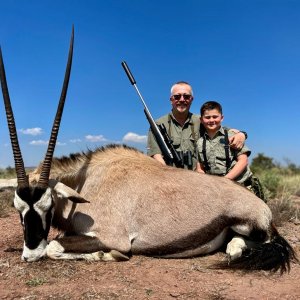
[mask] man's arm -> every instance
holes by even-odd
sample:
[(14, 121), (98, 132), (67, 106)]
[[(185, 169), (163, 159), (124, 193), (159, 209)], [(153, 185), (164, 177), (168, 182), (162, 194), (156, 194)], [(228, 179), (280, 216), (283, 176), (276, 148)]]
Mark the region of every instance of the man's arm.
[(246, 137), (245, 133), (236, 129), (231, 129), (229, 130), (236, 134), (234, 134), (234, 135), (229, 138), (229, 144), (231, 148), (238, 150), (242, 149), (242, 148), (244, 145), (246, 138)]
[(147, 148), (147, 155), (150, 156), (158, 161), (164, 165), (166, 165), (166, 163), (163, 157), (160, 149), (152, 132), (151, 129), (150, 129), (148, 133)]

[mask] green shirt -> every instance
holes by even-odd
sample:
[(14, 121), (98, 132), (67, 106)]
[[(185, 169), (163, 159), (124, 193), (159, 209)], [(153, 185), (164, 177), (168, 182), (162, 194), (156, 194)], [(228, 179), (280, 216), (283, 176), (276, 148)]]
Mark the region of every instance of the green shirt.
[[(199, 116), (191, 113), (189, 113), (188, 117), (184, 125), (182, 126), (177, 122), (172, 112), (160, 118), (155, 122), (159, 125), (163, 123), (170, 138), (173, 142), (173, 145), (176, 151), (181, 151), (184, 153), (191, 150), (193, 165), (193, 170), (195, 169), (197, 160), (196, 147), (196, 142), (199, 137), (199, 131), (200, 123)], [(156, 154), (162, 154), (154, 136), (150, 129), (148, 135), (147, 153), (150, 157)]]
[[(224, 129), (222, 126), (212, 139), (206, 133), (197, 140), (198, 158), (200, 163), (204, 164), (203, 145), (204, 138), (206, 141), (206, 155), (208, 163), (210, 170), (206, 171), (206, 173), (223, 176), (227, 174), (235, 165), (237, 161), (237, 157), (242, 154), (247, 154), (248, 157), (251, 153), (250, 149), (244, 145), (241, 150), (237, 150), (230, 148), (229, 149), (230, 167), (227, 173), (226, 163), (225, 142), (225, 134)], [(243, 172), (234, 180), (238, 182), (242, 183), (253, 175), (249, 167), (247, 166)], [(228, 130), (228, 138), (235, 134), (230, 130)]]

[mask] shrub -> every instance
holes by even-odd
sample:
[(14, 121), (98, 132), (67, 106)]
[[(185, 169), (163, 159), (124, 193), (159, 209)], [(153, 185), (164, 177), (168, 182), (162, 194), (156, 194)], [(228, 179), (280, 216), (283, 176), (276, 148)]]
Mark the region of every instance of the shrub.
[[(268, 203), (272, 211), (274, 217), (275, 225), (280, 226), (285, 222), (292, 221), (298, 223), (300, 216), (300, 209), (299, 204), (295, 203), (294, 199), (295, 200), (300, 192), (300, 175), (294, 175), (290, 176), (277, 174), (275, 177), (273, 173), (274, 178), (277, 176), (278, 183), (277, 181), (277, 188), (272, 190), (273, 194), (272, 199)], [(271, 179), (269, 183), (271, 185)], [(271, 177), (269, 173), (270, 178)]]
[(260, 180), (262, 185), (263, 185), (265, 194), (267, 198), (268, 199), (276, 197), (280, 184), (281, 180), (281, 176), (275, 172), (270, 171), (266, 171), (262, 173), (261, 173), (259, 177)]
[(8, 167), (5, 169), (0, 169), (0, 178), (11, 178), (16, 177), (15, 168), (13, 168), (9, 166), (10, 167)]
[(8, 189), (4, 190), (0, 190), (0, 217), (4, 217), (8, 216), (9, 212), (12, 210), (13, 204), (14, 190), (12, 189)]
[(258, 155), (257, 156), (253, 158), (251, 165), (251, 170), (255, 173), (257, 174), (264, 170), (269, 170), (274, 168), (275, 167), (276, 167), (275, 163), (273, 162), (273, 158), (268, 157), (266, 156), (262, 153), (258, 153)]
[(292, 221), (296, 223), (299, 223), (300, 212), (300, 208), (295, 205), (294, 204), (291, 197), (285, 198), (287, 197), (284, 197), (280, 198), (276, 198), (269, 201), (268, 204), (271, 210), (273, 215), (273, 219), (276, 226), (282, 226), (284, 222)]

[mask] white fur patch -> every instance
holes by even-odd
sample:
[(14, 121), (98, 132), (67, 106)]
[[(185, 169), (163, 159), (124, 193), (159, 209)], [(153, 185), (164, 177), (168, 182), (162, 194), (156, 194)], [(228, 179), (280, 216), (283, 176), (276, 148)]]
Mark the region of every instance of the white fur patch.
[(237, 225), (231, 226), (231, 229), (237, 233), (241, 235), (248, 236), (249, 236), (250, 233), (252, 229), (253, 228), (248, 225), (249, 224), (246, 224), (242, 225)]
[(64, 250), (64, 249), (60, 243), (55, 240), (52, 240), (48, 245), (46, 249), (47, 255), (49, 257), (53, 259), (59, 259), (62, 254), (63, 254)]
[(226, 253), (229, 255), (230, 259), (230, 260), (234, 260), (240, 257), (241, 257), (243, 250), (245, 250), (247, 246), (246, 245), (245, 240), (241, 237), (235, 237), (227, 244)]
[(43, 239), (40, 243), (37, 248), (33, 249), (34, 250), (27, 248), (24, 242), (22, 257), (22, 260), (27, 262), (31, 262), (39, 260), (41, 258), (46, 255), (46, 253), (47, 241)]
[(27, 212), (28, 212), (30, 207), (29, 206), (26, 202), (19, 197), (16, 191), (15, 190), (14, 205), (14, 206), (22, 216), (24, 220), (24, 217)]
[(34, 207), (35, 210), (41, 218), (44, 231), (46, 228), (46, 215), (50, 208), (52, 203), (52, 193), (51, 188), (47, 188), (46, 192), (43, 194), (39, 201), (36, 202), (33, 207)]

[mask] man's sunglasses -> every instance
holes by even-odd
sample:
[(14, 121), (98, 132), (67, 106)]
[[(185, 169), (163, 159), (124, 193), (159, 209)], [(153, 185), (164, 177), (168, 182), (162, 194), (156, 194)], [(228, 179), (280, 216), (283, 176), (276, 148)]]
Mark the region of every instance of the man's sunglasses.
[(182, 96), (184, 99), (185, 100), (190, 100), (192, 97), (192, 95), (186, 94), (177, 94), (172, 96), (174, 100), (180, 100)]

